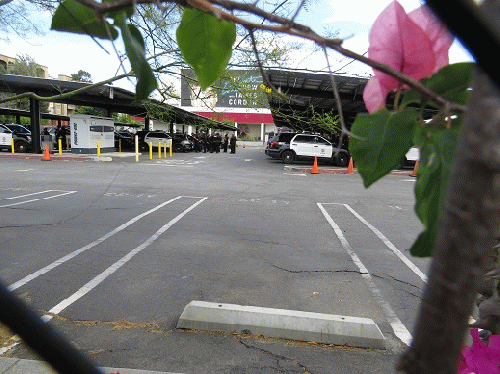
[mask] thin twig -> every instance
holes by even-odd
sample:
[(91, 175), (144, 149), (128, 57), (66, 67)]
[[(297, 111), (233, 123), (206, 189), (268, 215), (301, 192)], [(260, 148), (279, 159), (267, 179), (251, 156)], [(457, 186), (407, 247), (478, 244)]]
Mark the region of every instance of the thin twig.
[[(218, 18), (241, 25), (250, 30), (263, 30), (297, 36), (314, 42), (323, 48), (329, 48), (335, 50), (344, 56), (361, 62), (379, 71), (389, 75), (419, 92), (440, 106), (449, 105), (451, 112), (462, 113), (466, 112), (466, 106), (450, 102), (441, 96), (435, 93), (416, 80), (401, 73), (389, 66), (378, 62), (342, 47), (342, 39), (324, 38), (313, 31), (310, 27), (294, 22), (289, 19), (267, 12), (250, 3), (242, 3), (229, 0), (169, 0), (168, 2), (176, 3), (180, 5), (193, 7), (214, 15)], [(76, 0), (93, 9), (99, 14), (105, 14), (111, 11), (115, 11), (134, 4), (149, 4), (156, 3), (156, 0), (124, 0), (110, 1), (99, 3), (93, 0)], [(272, 24), (266, 24), (254, 23), (236, 16), (228, 11), (240, 10), (260, 17)]]

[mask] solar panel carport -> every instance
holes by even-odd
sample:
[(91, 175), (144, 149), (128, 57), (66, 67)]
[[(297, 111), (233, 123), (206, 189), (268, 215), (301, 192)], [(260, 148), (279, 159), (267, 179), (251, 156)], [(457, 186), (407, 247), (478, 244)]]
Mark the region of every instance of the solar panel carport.
[[(134, 93), (124, 89), (110, 85), (94, 86), (86, 83), (4, 74), (0, 78), (0, 92), (19, 94), (33, 92), (39, 96), (50, 97), (70, 92), (75, 93), (67, 98), (54, 98), (49, 101), (76, 105), (96, 107), (104, 109), (107, 116), (111, 116), (112, 112), (148, 117), (148, 108), (156, 109), (162, 113), (162, 120), (168, 119), (171, 124), (187, 124), (195, 126), (203, 126), (234, 131), (238, 129), (234, 126), (211, 120), (176, 107), (153, 100), (137, 101)], [(38, 100), (30, 97), (30, 116), (33, 129), (33, 148), (35, 153), (40, 153), (40, 128), (41, 118), (54, 118), (54, 115), (42, 114)], [(0, 108), (0, 114), (9, 114), (7, 109)], [(147, 119), (145, 123), (146, 128), (150, 125)]]
[[(277, 127), (287, 127), (307, 131), (316, 131), (308, 121), (313, 112), (318, 113), (328, 112), (334, 114), (338, 114), (337, 107), (332, 87), (332, 78), (330, 74), (322, 73), (304, 72), (288, 70), (270, 70), (265, 72), (269, 82), (281, 92), (290, 98), (289, 100), (274, 94), (267, 95), (272, 113), (274, 122)], [(348, 128), (353, 122), (357, 113), (367, 111), (361, 96), (369, 78), (357, 77), (333, 74), (339, 93), (344, 119)]]

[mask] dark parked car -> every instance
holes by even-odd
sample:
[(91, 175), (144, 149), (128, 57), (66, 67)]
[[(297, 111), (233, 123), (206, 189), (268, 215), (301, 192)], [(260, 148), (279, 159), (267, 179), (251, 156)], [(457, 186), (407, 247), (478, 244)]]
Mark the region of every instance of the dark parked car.
[(130, 150), (134, 149), (134, 138), (132, 134), (128, 133), (120, 132), (116, 132), (115, 130), (114, 134), (114, 138), (115, 148), (119, 150), (120, 142), (121, 140), (121, 149), (124, 150)]
[(176, 152), (184, 152), (193, 151), (194, 149), (194, 144), (191, 140), (187, 139), (185, 135), (176, 133), (169, 133), (173, 140), (173, 151)]

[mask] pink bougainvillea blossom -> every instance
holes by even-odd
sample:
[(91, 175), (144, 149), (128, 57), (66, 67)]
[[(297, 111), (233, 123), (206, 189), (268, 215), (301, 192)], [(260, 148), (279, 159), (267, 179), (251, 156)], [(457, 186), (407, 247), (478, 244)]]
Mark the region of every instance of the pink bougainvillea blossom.
[[(420, 7), (407, 15), (404, 9), (397, 1), (393, 1), (377, 18), (370, 30), (368, 55), (370, 59), (390, 66), (394, 69), (417, 80), (429, 76), (448, 63), (448, 51), (454, 39), (425, 6)], [(402, 86), (397, 79), (376, 70), (374, 76), (369, 81), (364, 91), (363, 96), (368, 111), (372, 113), (385, 107), (386, 95)]]
[(494, 335), (490, 336), (488, 346), (481, 340), (477, 329), (472, 329), (470, 333), (473, 339), (472, 347), (465, 347), (462, 352), (462, 357), (457, 374), (468, 374), (472, 373), (477, 374), (500, 374), (500, 335)]

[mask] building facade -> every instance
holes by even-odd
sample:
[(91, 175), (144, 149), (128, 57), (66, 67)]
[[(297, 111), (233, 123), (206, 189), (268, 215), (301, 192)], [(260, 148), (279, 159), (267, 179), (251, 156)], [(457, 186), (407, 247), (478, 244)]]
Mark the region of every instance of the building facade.
[(202, 92), (195, 78), (194, 72), (190, 69), (181, 69), (181, 108), (197, 114), (214, 120), (231, 124), (238, 128), (237, 136), (241, 139), (253, 141), (266, 141), (268, 133), (276, 131), (271, 112), (268, 106), (267, 99), (265, 92), (261, 87), (262, 83), (262, 78), (258, 70), (230, 70), (214, 84), (212, 88)]

